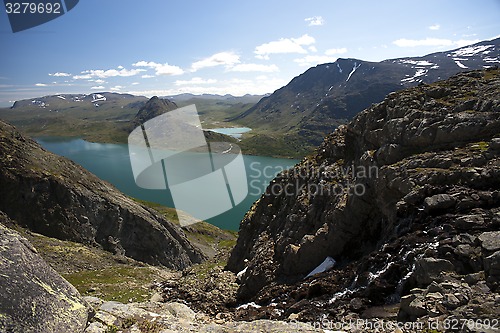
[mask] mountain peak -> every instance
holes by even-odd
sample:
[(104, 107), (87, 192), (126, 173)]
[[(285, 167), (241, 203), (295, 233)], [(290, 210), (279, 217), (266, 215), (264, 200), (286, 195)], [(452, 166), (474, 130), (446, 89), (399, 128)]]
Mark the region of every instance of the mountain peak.
[(167, 99), (162, 99), (156, 96), (154, 96), (148, 100), (144, 106), (140, 109), (132, 121), (135, 127), (141, 125), (147, 121), (169, 111), (171, 111), (177, 108), (177, 104)]
[(345, 123), (373, 103), (380, 102), (387, 94), (424, 83), (428, 84), (448, 78), (460, 72), (488, 68), (500, 64), (500, 38), (447, 51), (434, 53), (420, 57), (409, 57), (373, 62), (352, 58), (338, 58), (335, 62), (318, 65), (293, 78), (289, 83), (241, 114), (231, 119), (251, 128), (269, 131), (286, 135), (291, 141), (300, 140), (311, 149), (321, 143), (324, 136), (330, 133), (341, 123)]

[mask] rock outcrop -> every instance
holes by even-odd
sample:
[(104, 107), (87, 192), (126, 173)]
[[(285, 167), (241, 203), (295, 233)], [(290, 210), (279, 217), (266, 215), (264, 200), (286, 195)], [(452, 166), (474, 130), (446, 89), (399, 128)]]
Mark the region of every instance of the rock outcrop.
[(12, 220), (29, 229), (47, 236), (97, 246), (114, 253), (118, 253), (151, 264), (159, 264), (172, 268), (181, 269), (204, 260), (204, 255), (189, 242), (180, 228), (155, 212), (142, 206), (120, 192), (111, 185), (101, 180), (75, 163), (46, 151), (35, 142), (21, 134), (12, 126), (0, 121), (0, 207)]
[(286, 332), (311, 333), (315, 332), (320, 333), (325, 331), (303, 323), (290, 323), (281, 321), (261, 320), (250, 322), (241, 322), (219, 319), (213, 319), (202, 313), (195, 312), (184, 304), (175, 302), (164, 303), (154, 302), (133, 303), (125, 304), (111, 301), (107, 302), (94, 297), (86, 297), (87, 301), (93, 306), (96, 312), (85, 333), (102, 333), (119, 331), (124, 333), (141, 332), (165, 332), (172, 333), (197, 332), (201, 333), (250, 332), (260, 332), (273, 333)]
[(0, 290), (0, 332), (23, 333), (84, 332), (88, 318), (92, 311), (90, 307), (82, 298), (76, 289), (49, 266), (45, 262), (30, 243), (16, 232), (5, 227), (4, 223), (12, 223), (4, 213), (0, 211)]
[(132, 129), (143, 124), (147, 121), (156, 117), (164, 113), (172, 110), (177, 109), (177, 105), (173, 102), (167, 99), (161, 99), (156, 96), (154, 96), (147, 101), (145, 105), (141, 107), (141, 108), (133, 119), (131, 124), (133, 124)]
[[(241, 222), (238, 241), (226, 268), (234, 272), (240, 272), (241, 282), (238, 295), (240, 302), (254, 301), (260, 307), (244, 314), (244, 318), (268, 318), (270, 313), (280, 313), (276, 318), (293, 316), (305, 320), (321, 318), (346, 319), (351, 312), (356, 318), (372, 307), (398, 303), (403, 298), (400, 314), (401, 319), (456, 315), (460, 318), (498, 318), (496, 307), (489, 311), (470, 310), (485, 297), (497, 305), (499, 273), (498, 231), (500, 227), (500, 71), (495, 69), (458, 74), (448, 80), (389, 94), (382, 102), (367, 109), (326, 138), (315, 154), (306, 158), (291, 170), (281, 173), (270, 185)], [(329, 256), (338, 263), (332, 270), (302, 279)], [(467, 298), (455, 300), (452, 288), (445, 283), (454, 283), (468, 290)], [(439, 290), (450, 306), (438, 307), (428, 306), (431, 297), (438, 297), (435, 290)], [(427, 289), (434, 282), (440, 285), (431, 291)]]

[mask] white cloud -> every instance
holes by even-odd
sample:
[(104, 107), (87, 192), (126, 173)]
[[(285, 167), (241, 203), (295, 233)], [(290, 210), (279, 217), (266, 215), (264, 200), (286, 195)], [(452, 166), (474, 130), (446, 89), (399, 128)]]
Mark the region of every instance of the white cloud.
[(132, 64), (132, 66), (139, 67), (146, 67), (154, 69), (157, 76), (162, 75), (180, 75), (184, 73), (184, 69), (183, 71), (180, 67), (173, 65), (169, 65), (168, 63), (162, 64), (154, 62), (141, 61), (135, 62), (137, 63)]
[(334, 55), (347, 53), (347, 48), (333, 48), (325, 51), (325, 54), (328, 55)]
[(94, 86), (89, 89), (94, 90), (102, 90), (106, 88), (103, 86)]
[(59, 77), (67, 77), (71, 76), (71, 74), (63, 72), (57, 72), (55, 73), (51, 73), (47, 74), (50, 76)]
[(230, 71), (237, 72), (279, 72), (279, 67), (274, 64), (268, 65), (260, 64), (248, 63), (246, 64), (239, 64), (235, 66), (230, 68)]
[(315, 17), (310, 17), (305, 19), (306, 22), (308, 22), (308, 25), (311, 26), (321, 26), (325, 24), (325, 20), (320, 16), (313, 16)]
[(269, 59), (269, 54), (275, 54), (294, 53), (305, 54), (308, 52), (302, 47), (311, 45), (315, 43), (315, 39), (307, 34), (306, 34), (298, 38), (281, 38), (280, 40), (262, 44), (256, 47), (254, 51), (257, 58), (262, 59)]
[(120, 65), (121, 66), (116, 67), (119, 69), (123, 69), (124, 67)]
[(130, 84), (132, 85), (138, 85), (141, 83), (137, 82), (133, 82), (133, 83)]
[(153, 78), (156, 76), (152, 75), (144, 74), (146, 75), (142, 75), (141, 78), (147, 79), (148, 78)]
[(436, 24), (429, 26), (428, 29), (433, 30), (438, 30), (440, 29), (440, 25), (439, 24)]
[(337, 57), (334, 57), (326, 55), (309, 55), (302, 58), (294, 59), (294, 62), (298, 63), (301, 66), (306, 66), (310, 67), (314, 65), (335, 62), (337, 59)]
[(47, 85), (48, 84), (40, 83), (36, 83), (35, 86), (40, 87), (46, 87)]
[(191, 72), (195, 72), (203, 68), (219, 66), (223, 66), (230, 67), (240, 62), (239, 56), (233, 52), (220, 52), (209, 57), (193, 63), (191, 66)]
[(446, 39), (429, 38), (417, 40), (401, 38), (392, 42), (397, 46), (402, 47), (408, 47), (429, 46), (449, 46), (453, 45), (453, 41)]
[(318, 51), (316, 47), (313, 45), (312, 45), (308, 47), (309, 51), (313, 52), (317, 52)]
[(91, 79), (92, 77), (92, 75), (88, 74), (84, 74), (86, 75), (77, 75), (73, 76), (73, 79), (77, 80), (82, 79)]
[(424, 46), (447, 47), (454, 47), (452, 46), (460, 47), (469, 45), (480, 41), (478, 40), (457, 40), (455, 41), (448, 39), (427, 38), (418, 40), (408, 39), (402, 38), (404, 39), (399, 39), (392, 42), (392, 43), (400, 47), (415, 47)]
[(457, 47), (461, 47), (466, 46), (480, 42), (482, 40), (477, 39), (473, 40), (468, 40), (462, 39), (460, 40), (454, 41), (454, 43)]
[(128, 70), (124, 68), (120, 70), (113, 69), (105, 70), (87, 70), (80, 73), (84, 75), (77, 75), (73, 76), (73, 79), (89, 79), (97, 77), (98, 78), (121, 77), (125, 77), (134, 76), (142, 72), (147, 71), (143, 69), (134, 69)]
[(213, 84), (217, 82), (217, 80), (213, 79), (209, 79), (205, 80), (199, 77), (194, 77), (190, 80), (178, 80), (174, 83), (176, 86), (194, 84)]
[(93, 81), (96, 83), (101, 84), (107, 82), (101, 79), (97, 79)]
[(119, 91), (123, 89), (125, 87), (118, 85), (115, 86), (110, 88), (111, 91)]

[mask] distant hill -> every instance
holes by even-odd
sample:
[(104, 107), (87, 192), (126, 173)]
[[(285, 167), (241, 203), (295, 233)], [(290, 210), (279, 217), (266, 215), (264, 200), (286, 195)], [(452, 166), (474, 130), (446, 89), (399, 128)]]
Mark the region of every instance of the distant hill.
[(145, 103), (146, 97), (140, 96), (136, 96), (129, 94), (125, 94), (105, 92), (99, 92), (101, 93), (83, 94), (63, 94), (53, 95), (17, 101), (13, 104), (12, 109), (38, 108), (47, 109), (53, 111), (64, 110), (68, 108), (76, 107), (87, 110), (104, 106), (115, 105), (119, 104), (121, 106), (140, 101)]
[(256, 103), (262, 98), (269, 95), (254, 95), (248, 94), (241, 96), (235, 96), (228, 94), (224, 95), (210, 94), (202, 94), (198, 95), (186, 93), (182, 94), (162, 97), (172, 101), (177, 102), (184, 102), (192, 100), (210, 100), (225, 101), (235, 103)]
[(0, 119), (9, 122), (28, 134), (34, 136), (80, 136), (91, 141), (104, 142), (125, 142), (127, 137), (127, 131), (130, 121), (147, 101), (147, 97), (105, 92), (87, 94), (61, 94), (16, 101), (12, 107), (0, 109)]
[[(221, 96), (217, 95), (197, 95), (185, 94), (164, 98), (156, 96), (148, 100), (146, 97), (106, 92), (89, 94), (61, 94), (16, 101), (11, 108), (0, 108), (0, 118), (16, 126), (27, 134), (34, 136), (79, 136), (91, 141), (102, 142), (126, 142), (129, 132), (138, 125), (162, 113), (195, 103), (204, 128), (228, 127), (232, 125), (225, 122), (226, 118), (234, 117), (254, 105), (263, 96), (248, 95), (237, 97), (230, 95)], [(231, 142), (236, 141), (228, 136), (211, 132), (205, 132), (208, 141), (227, 141)]]
[(164, 113), (178, 108), (175, 103), (167, 99), (161, 99), (154, 95), (147, 103), (143, 105), (139, 111), (135, 116), (132, 121), (134, 128), (144, 123), (149, 120), (154, 118)]
[(431, 83), (441, 79), (445, 79), (459, 72), (500, 65), (500, 38), (449, 51), (430, 54), (422, 57), (416, 57), (392, 59), (379, 62), (371, 62), (355, 59), (339, 59), (333, 63), (319, 65), (292, 79), (290, 83), (264, 98), (253, 107), (231, 119), (253, 129), (263, 132), (263, 137), (254, 137), (250, 141), (279, 141), (286, 146), (302, 139), (302, 146), (310, 148), (321, 143), (325, 135), (332, 132), (338, 125), (346, 122), (373, 103), (380, 102), (388, 93), (425, 83)]

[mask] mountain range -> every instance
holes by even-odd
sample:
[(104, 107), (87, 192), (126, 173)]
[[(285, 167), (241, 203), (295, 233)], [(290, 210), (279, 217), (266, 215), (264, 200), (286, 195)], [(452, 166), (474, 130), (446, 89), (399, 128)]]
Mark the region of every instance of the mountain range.
[[(445, 79), (459, 72), (486, 68), (500, 65), (500, 38), (447, 51), (434, 53), (420, 57), (409, 57), (373, 62), (356, 59), (339, 59), (333, 63), (321, 64), (309, 69), (270, 95), (261, 96), (247, 95), (239, 97), (206, 94), (202, 95), (183, 94), (158, 98), (171, 106), (164, 109), (169, 110), (174, 105), (180, 107), (192, 104), (196, 105), (204, 128), (244, 126), (253, 129), (243, 136), (239, 144), (245, 154), (300, 158), (309, 153), (322, 142), (324, 137), (340, 125), (347, 122), (364, 109), (381, 100), (388, 94), (402, 89)], [(68, 94), (48, 96), (15, 102), (12, 108), (0, 109), (0, 118), (9, 122), (31, 135), (80, 136), (91, 141), (106, 142), (126, 142), (131, 124), (149, 99), (145, 97), (114, 93), (101, 92), (89, 94)]]
[[(449, 79), (429, 84), (417, 82), (414, 75), (399, 80), (413, 87), (388, 94), (380, 103), (373, 104), (325, 137), (315, 152), (305, 157), (293, 168), (278, 174), (242, 220), (237, 241), (228, 260), (219, 249), (233, 246), (230, 235), (215, 242), (207, 241), (221, 233), (202, 225), (194, 240), (195, 225), (183, 230), (167, 214), (168, 208), (153, 209), (126, 196), (71, 161), (48, 152), (11, 125), (0, 121), (0, 288), (0, 331), (72, 332), (199, 331), (323, 332), (309, 323), (339, 323), (342, 331), (359, 332), (358, 328), (344, 330), (343, 323), (355, 321), (375, 325), (410, 321), (436, 325), (434, 332), (448, 331), (444, 326), (452, 320), (473, 325), (472, 333), (486, 331), (478, 325), (499, 317), (500, 265), (500, 72), (499, 68), (453, 74)], [(124, 271), (139, 271), (139, 266), (117, 267), (104, 282), (104, 270), (88, 275), (98, 263), (127, 263), (132, 259), (154, 265), (163, 276), (140, 289), (156, 288), (150, 302), (132, 303), (134, 298), (125, 298), (126, 304), (91, 297), (81, 298), (81, 292), (95, 296), (121, 279)], [(128, 108), (129, 116), (121, 122), (130, 127), (135, 116), (139, 123), (175, 107), (173, 102), (157, 98), (137, 100), (132, 96), (113, 96), (102, 94), (83, 96), (94, 111), (75, 111), (102, 116), (108, 99), (141, 106)], [(49, 261), (56, 267), (79, 266), (67, 278), (81, 289), (77, 291), (44, 261)], [(56, 100), (66, 100), (55, 95), (55, 99), (31, 103), (28, 107), (45, 115)], [(477, 45), (454, 52), (482, 54), (497, 48), (489, 45)], [(364, 64), (355, 64), (342, 82), (354, 82)], [(10, 112), (31, 113), (20, 104)], [(422, 65), (404, 63), (416, 73)], [(218, 262), (207, 262), (207, 248)], [(402, 61), (395, 60), (381, 63), (389, 67)], [(452, 60), (455, 64), (465, 66), (466, 59)], [(177, 271), (162, 272), (161, 265)], [(130, 293), (126, 284), (119, 294)], [(114, 254), (112, 261), (106, 259), (109, 251)], [(204, 250), (196, 244), (204, 239)], [(44, 246), (40, 239), (55, 245)], [(226, 272), (219, 267), (226, 262)], [(86, 263), (84, 257), (93, 257)]]
[(252, 141), (275, 141), (285, 145), (295, 143), (299, 137), (302, 142), (302, 154), (308, 151), (322, 142), (324, 136), (330, 133), (339, 125), (345, 123), (371, 104), (379, 102), (389, 93), (421, 84), (426, 84), (447, 78), (459, 72), (500, 65), (500, 38), (448, 51), (435, 53), (423, 56), (392, 59), (379, 62), (372, 62), (356, 59), (339, 59), (332, 63), (322, 64), (309, 69), (269, 96), (263, 98), (254, 106), (230, 120), (250, 127), (260, 133), (264, 138), (257, 135), (248, 140)]

